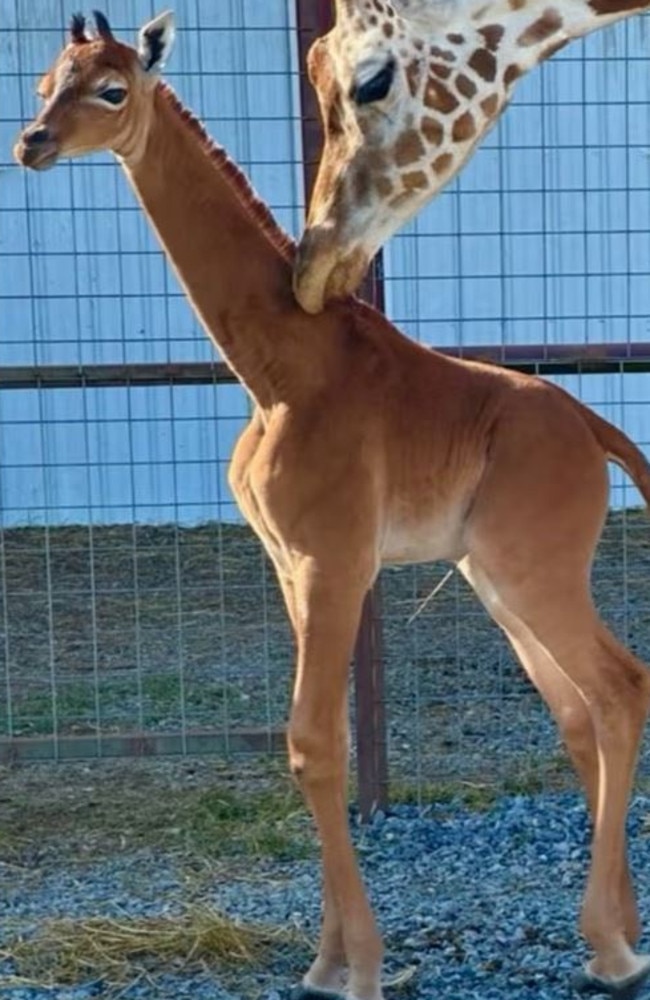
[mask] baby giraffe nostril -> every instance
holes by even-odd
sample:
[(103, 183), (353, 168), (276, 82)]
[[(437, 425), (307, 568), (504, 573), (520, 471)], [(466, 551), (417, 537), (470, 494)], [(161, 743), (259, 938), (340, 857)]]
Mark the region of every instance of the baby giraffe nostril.
[(27, 146), (33, 146), (45, 143), (50, 137), (47, 127), (43, 126), (39, 126), (24, 135), (24, 141)]

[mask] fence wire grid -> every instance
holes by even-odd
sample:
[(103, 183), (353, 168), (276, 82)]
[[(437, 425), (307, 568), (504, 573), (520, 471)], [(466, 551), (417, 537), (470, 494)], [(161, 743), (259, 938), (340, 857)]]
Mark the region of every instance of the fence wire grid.
[[(237, 510), (225, 480), (229, 456), (250, 409), (242, 389), (217, 377), (203, 384), (46, 385), (8, 389), (5, 375), (18, 366), (36, 373), (55, 366), (132, 365), (219, 361), (192, 315), (119, 170), (107, 155), (59, 165), (46, 175), (32, 176), (12, 164), (10, 150), (19, 127), (34, 115), (34, 80), (56, 56), (71, 12), (60, 0), (40, 0), (38, 23), (27, 0), (0, 0), (0, 492), (0, 756), (33, 759), (148, 753), (277, 751), (288, 708), (293, 653), (288, 624), (272, 570)], [(512, 106), (460, 178), (386, 248), (384, 289), (387, 312), (411, 337), (446, 348), (522, 346), (533, 366), (553, 345), (644, 345), (650, 311), (650, 82), (647, 72), (648, 36), (640, 16), (569, 47), (522, 82)], [(502, 638), (456, 575), (413, 622), (409, 619), (449, 567), (426, 565), (383, 572), (383, 626), (390, 779), (420, 790), (440, 781), (518, 781), (522, 774), (563, 775), (566, 766), (552, 723)], [(177, 5), (178, 37), (166, 75), (183, 100), (243, 167), (284, 227), (298, 234), (304, 211), (298, 45), (295, 0), (194, 0)], [(636, 490), (614, 470), (610, 519), (595, 571), (596, 600), (607, 622), (640, 655), (650, 660), (649, 531)], [(551, 377), (623, 429), (646, 450), (650, 441), (650, 344), (643, 363), (612, 362), (605, 369), (570, 364)], [(107, 11), (116, 34), (131, 38), (156, 9), (147, 0), (110, 0)]]

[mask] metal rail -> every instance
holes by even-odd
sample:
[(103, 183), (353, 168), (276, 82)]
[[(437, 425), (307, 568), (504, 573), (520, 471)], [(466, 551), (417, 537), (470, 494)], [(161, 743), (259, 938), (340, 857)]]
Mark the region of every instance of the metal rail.
[[(150, 386), (176, 384), (184, 385), (236, 383), (237, 377), (224, 362), (180, 362), (168, 363), (21, 366), (0, 366), (0, 389), (44, 389), (96, 387)], [(457, 348), (436, 348), (437, 352), (446, 356), (496, 364), (519, 371), (537, 374), (553, 374), (625, 372), (650, 372), (650, 342), (626, 343), (511, 345), (470, 345)]]

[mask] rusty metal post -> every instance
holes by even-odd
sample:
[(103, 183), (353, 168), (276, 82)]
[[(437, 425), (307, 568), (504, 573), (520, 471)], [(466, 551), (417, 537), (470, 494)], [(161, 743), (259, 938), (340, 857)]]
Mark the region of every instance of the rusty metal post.
[[(382, 612), (381, 589), (378, 581), (365, 598), (354, 654), (355, 668), (356, 740), (359, 808), (363, 820), (367, 820), (377, 808), (383, 808), (387, 805), (388, 777), (382, 638)], [(316, 98), (306, 73), (306, 54), (313, 40), (328, 31), (332, 25), (333, 0), (296, 0), (296, 19), (298, 42), (303, 160), (306, 199), (308, 204), (320, 156), (322, 138)], [(361, 296), (382, 311), (384, 307), (382, 258), (380, 253), (376, 258), (360, 292)]]

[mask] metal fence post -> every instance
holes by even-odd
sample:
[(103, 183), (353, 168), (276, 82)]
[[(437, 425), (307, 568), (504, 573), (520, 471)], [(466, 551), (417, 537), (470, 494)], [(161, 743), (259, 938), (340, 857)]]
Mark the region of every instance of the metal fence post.
[[(354, 654), (355, 668), (356, 739), (358, 786), (358, 803), (362, 819), (367, 820), (377, 808), (384, 808), (387, 803), (388, 775), (381, 617), (382, 613), (381, 587), (378, 581), (365, 598)], [(296, 0), (303, 159), (306, 200), (308, 201), (317, 170), (321, 145), (321, 132), (316, 99), (306, 73), (306, 55), (313, 40), (328, 31), (332, 25), (332, 0)], [(382, 257), (379, 253), (360, 291), (361, 296), (382, 311), (384, 307)]]

